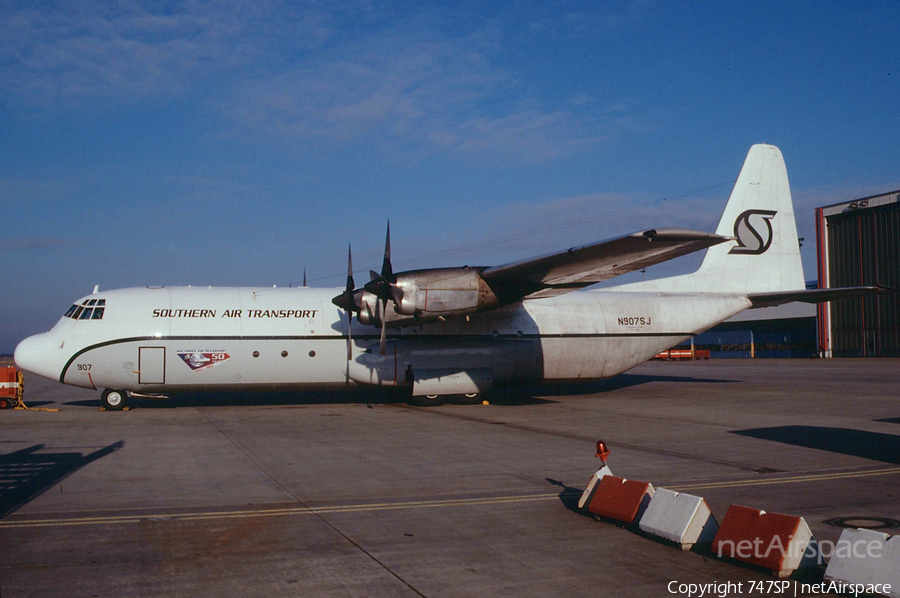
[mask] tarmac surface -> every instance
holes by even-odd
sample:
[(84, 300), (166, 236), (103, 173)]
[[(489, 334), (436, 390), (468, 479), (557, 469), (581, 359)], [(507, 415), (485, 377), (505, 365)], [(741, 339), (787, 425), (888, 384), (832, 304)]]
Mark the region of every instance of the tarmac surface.
[(206, 395), (165, 400), (133, 399), (128, 412), (99, 412), (99, 392), (67, 387), (33, 375), (26, 376), (26, 403), (60, 412), (0, 410), (0, 597), (125, 596), (672, 596), (669, 583), (744, 582), (739, 595), (777, 595), (773, 590), (751, 591), (750, 582), (774, 580), (765, 572), (678, 549), (578, 511), (576, 502), (597, 466), (595, 440), (604, 439), (611, 449), (610, 466), (614, 474), (705, 497), (720, 522), (731, 503), (804, 517), (818, 540), (836, 541), (842, 529), (829, 521), (838, 518), (891, 533), (900, 516), (900, 360), (833, 360), (736, 360), (649, 363), (607, 381), (580, 386), (503, 390), (489, 397), (492, 404), (416, 408), (378, 392), (253, 395)]

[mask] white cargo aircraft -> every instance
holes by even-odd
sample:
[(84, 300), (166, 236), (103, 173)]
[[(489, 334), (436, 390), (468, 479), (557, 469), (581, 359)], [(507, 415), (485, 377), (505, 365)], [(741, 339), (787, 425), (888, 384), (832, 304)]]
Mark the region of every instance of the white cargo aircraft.
[[(778, 147), (757, 144), (751, 148), (715, 234), (681, 229), (650, 229), (610, 240), (500, 266), (428, 269), (394, 273), (390, 261), (389, 229), (382, 272), (361, 288), (355, 288), (350, 267), (346, 289), (146, 287), (96, 292), (76, 301), (51, 331), (24, 339), (15, 350), (15, 361), (22, 369), (78, 387), (103, 388), (101, 404), (110, 411), (124, 408), (129, 395), (162, 397), (178, 392), (342, 388), (355, 385), (405, 387), (416, 404), (440, 404), (447, 395), (478, 396), (496, 385), (593, 380), (617, 375), (746, 309), (797, 301), (812, 303), (876, 292), (877, 288), (806, 290), (786, 169)], [(569, 292), (707, 247), (707, 254), (696, 273), (597, 290)]]

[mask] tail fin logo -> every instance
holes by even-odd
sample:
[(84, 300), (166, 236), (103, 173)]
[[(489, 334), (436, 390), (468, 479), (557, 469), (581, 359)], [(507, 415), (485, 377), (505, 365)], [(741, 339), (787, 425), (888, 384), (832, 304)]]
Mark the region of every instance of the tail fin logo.
[(732, 248), (729, 254), (741, 254), (758, 255), (767, 251), (772, 243), (773, 233), (771, 219), (776, 215), (777, 211), (752, 209), (740, 214), (734, 223), (734, 235), (738, 243), (736, 247)]

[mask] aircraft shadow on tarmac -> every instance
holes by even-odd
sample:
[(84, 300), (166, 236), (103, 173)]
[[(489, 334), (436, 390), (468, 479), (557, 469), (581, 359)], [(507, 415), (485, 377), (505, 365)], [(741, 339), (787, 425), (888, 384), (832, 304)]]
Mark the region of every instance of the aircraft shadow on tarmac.
[(898, 418), (889, 418), (874, 420), (880, 422), (891, 423), (900, 424), (900, 417), (896, 417)]
[[(175, 395), (168, 399), (156, 399), (133, 397), (128, 401), (131, 408), (164, 408), (230, 406), (261, 406), (351, 404), (405, 404), (408, 400), (408, 393), (383, 389), (353, 389), (349, 390), (314, 392), (291, 392), (287, 391), (253, 392), (188, 393)], [(689, 376), (668, 376), (633, 374), (621, 374), (608, 379), (583, 383), (552, 385), (532, 387), (509, 387), (494, 389), (486, 397), (492, 404), (506, 406), (551, 404), (558, 402), (545, 397), (603, 394), (611, 391), (655, 382), (670, 383), (698, 383), (707, 384), (732, 383), (736, 381), (725, 379), (697, 378)], [(99, 400), (80, 400), (65, 402), (66, 406), (100, 407)], [(448, 403), (458, 402), (451, 398)]]
[(654, 375), (624, 373), (606, 379), (582, 383), (557, 385), (549, 385), (540, 387), (515, 389), (542, 395), (562, 396), (600, 394), (611, 391), (655, 382), (666, 383), (700, 383), (707, 384), (734, 383), (735, 380), (710, 378), (699, 378), (688, 376)]
[[(128, 406), (133, 409), (158, 409), (188, 407), (226, 407), (303, 405), (354, 404), (382, 404), (403, 403), (404, 399), (393, 393), (365, 390), (355, 390), (320, 392), (290, 392), (286, 391), (252, 392), (180, 393), (164, 399), (152, 398), (129, 397)], [(80, 400), (65, 402), (67, 406), (99, 407), (101, 402), (97, 400)]]
[(55, 453), (40, 452), (45, 445), (38, 444), (10, 453), (0, 455), (0, 518), (26, 504), (83, 467), (116, 451), (123, 446), (123, 442), (119, 441), (86, 455), (77, 452)]
[(812, 426), (796, 426), (796, 425), (735, 431), (731, 433), (744, 436), (854, 456), (894, 464), (900, 464), (900, 436), (843, 428), (836, 428)]

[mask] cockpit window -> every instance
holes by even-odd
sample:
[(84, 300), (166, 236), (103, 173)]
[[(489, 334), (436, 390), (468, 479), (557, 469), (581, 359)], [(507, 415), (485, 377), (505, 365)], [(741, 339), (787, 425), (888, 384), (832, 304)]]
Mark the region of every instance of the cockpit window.
[(72, 305), (63, 317), (79, 320), (102, 320), (105, 312), (105, 299), (89, 299), (83, 301), (80, 305), (76, 304)]

